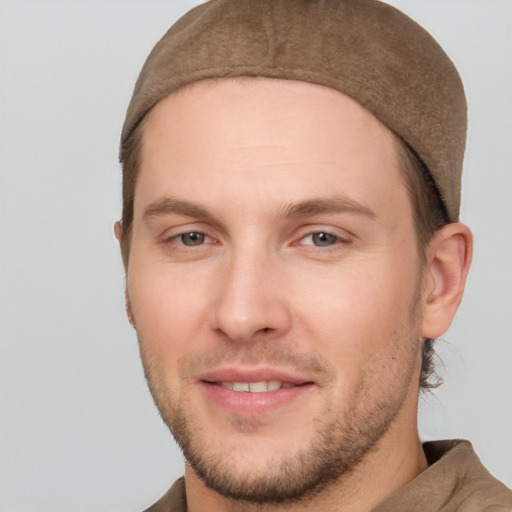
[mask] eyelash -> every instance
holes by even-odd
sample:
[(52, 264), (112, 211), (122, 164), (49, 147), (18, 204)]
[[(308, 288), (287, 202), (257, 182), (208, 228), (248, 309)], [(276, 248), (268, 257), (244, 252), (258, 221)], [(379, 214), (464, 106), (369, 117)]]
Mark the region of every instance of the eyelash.
[[(332, 233), (327, 230), (317, 230), (315, 231), (311, 231), (303, 235), (296, 241), (290, 245), (295, 246), (301, 245), (327, 250), (332, 250), (338, 246), (344, 246), (350, 243), (351, 241), (338, 235)], [(174, 235), (165, 239), (164, 241), (164, 245), (177, 243), (180, 247), (189, 248), (200, 247), (208, 243), (213, 244), (219, 243), (215, 239), (211, 237), (203, 231), (195, 231), (191, 230)], [(193, 235), (202, 237), (202, 241), (196, 245), (192, 244), (188, 245), (184, 242), (183, 238), (189, 235)], [(332, 243), (328, 243), (327, 245), (318, 245), (314, 243), (314, 237), (322, 235), (328, 237)], [(307, 239), (311, 237), (312, 243), (300, 243)]]
[(211, 241), (210, 243), (217, 243), (212, 238), (205, 233), (201, 231), (195, 231), (191, 230), (169, 237), (164, 240), (164, 244), (179, 243), (177, 244), (183, 247), (198, 247), (203, 246), (205, 242), (200, 243), (196, 245), (192, 244), (193, 245), (186, 245), (183, 241), (183, 237), (190, 235), (198, 235), (207, 239)]
[[(328, 250), (340, 245), (346, 245), (350, 241), (338, 235), (332, 233), (327, 230), (319, 230), (317, 231), (313, 231), (306, 234), (298, 240), (299, 242), (311, 237), (313, 243), (309, 244), (304, 244), (302, 245), (311, 246), (317, 248), (322, 248)], [(315, 236), (319, 236), (324, 235), (330, 238), (331, 243), (327, 245), (318, 245), (313, 242)]]

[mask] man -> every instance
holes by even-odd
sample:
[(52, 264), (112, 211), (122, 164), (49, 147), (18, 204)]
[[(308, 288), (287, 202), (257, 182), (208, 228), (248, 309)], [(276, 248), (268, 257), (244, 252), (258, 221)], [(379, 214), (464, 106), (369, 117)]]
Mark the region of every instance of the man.
[(426, 32), (396, 9), (372, 0), (214, 0), (187, 13), (157, 44), (141, 72), (126, 117), (121, 146), (123, 169), (123, 218), (116, 226), (127, 273), (127, 315), (137, 332), (146, 377), (158, 409), (186, 456), (185, 474), (151, 510), (390, 510), (512, 510), (512, 494), (483, 468), (468, 442), (419, 443), (416, 420), (419, 389), (431, 385), (432, 341), (447, 330), (460, 303), (471, 258), (472, 240), (469, 228), (458, 222), (461, 172), (466, 130), (466, 105), (461, 81), (449, 58)]

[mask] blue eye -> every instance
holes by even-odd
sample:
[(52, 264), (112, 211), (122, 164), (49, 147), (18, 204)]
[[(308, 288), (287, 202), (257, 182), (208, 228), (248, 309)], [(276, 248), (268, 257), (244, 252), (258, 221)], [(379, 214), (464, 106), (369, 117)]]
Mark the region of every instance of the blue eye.
[(340, 242), (341, 240), (339, 237), (326, 232), (316, 232), (305, 236), (302, 241), (307, 245), (313, 245), (317, 247), (326, 247), (334, 245)]

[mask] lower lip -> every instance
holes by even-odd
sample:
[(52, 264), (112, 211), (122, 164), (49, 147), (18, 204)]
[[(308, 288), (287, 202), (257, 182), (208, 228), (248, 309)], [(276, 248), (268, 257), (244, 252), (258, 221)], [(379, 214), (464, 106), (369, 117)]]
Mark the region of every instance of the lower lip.
[(209, 402), (219, 407), (229, 414), (246, 417), (258, 417), (281, 409), (291, 404), (305, 395), (312, 389), (313, 384), (305, 384), (277, 390), (257, 393), (240, 391), (234, 391), (223, 386), (202, 381), (201, 387)]

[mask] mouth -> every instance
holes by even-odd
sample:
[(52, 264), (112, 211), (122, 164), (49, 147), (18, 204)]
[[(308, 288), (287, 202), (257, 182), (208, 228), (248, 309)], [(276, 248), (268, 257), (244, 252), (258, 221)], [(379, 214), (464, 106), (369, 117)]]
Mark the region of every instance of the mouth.
[(263, 381), (249, 382), (212, 382), (211, 384), (217, 385), (236, 392), (258, 393), (262, 393), (295, 387), (297, 386), (307, 384), (296, 384), (289, 382), (285, 382), (277, 380), (261, 380)]
[(284, 372), (269, 370), (258, 371), (231, 369), (225, 369), (211, 372), (199, 379), (200, 388), (204, 394), (207, 406), (213, 411), (223, 411), (230, 416), (239, 417), (263, 417), (268, 414), (294, 410), (298, 399), (305, 399), (317, 387), (314, 382), (306, 378)]

